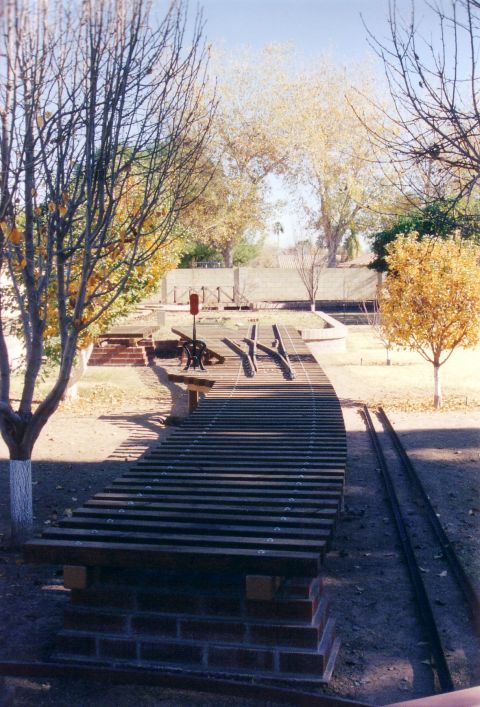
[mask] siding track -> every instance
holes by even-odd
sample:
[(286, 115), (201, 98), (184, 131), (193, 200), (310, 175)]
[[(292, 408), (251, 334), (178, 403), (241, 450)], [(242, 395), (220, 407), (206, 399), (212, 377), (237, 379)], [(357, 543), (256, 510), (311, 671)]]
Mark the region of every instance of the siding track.
[(446, 534), (416, 471), (384, 410), (380, 408), (373, 416), (365, 405), (362, 412), (378, 462), (379, 469), (411, 582), (416, 607), (430, 651), (430, 662), (440, 692), (450, 692), (460, 685), (471, 684), (475, 666), (469, 663), (471, 653), (478, 655), (478, 612), (479, 600), (469, 579)]

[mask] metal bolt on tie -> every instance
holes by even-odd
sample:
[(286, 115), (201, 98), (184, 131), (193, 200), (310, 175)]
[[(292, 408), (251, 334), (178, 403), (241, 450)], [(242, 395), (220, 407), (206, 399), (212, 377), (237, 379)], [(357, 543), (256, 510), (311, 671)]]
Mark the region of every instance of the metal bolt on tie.
[(267, 542), (272, 543), (274, 542), (274, 539), (272, 538), (267, 538)]
[(274, 530), (276, 532), (280, 532), (281, 528), (280, 530), (280, 527), (275, 527)]
[(119, 508), (118, 513), (125, 513), (125, 509), (120, 509)]
[(258, 550), (257, 553), (257, 554), (262, 555), (266, 554), (266, 550), (260, 549), (262, 550)]
[(114, 523), (114, 520), (110, 518), (105, 521), (110, 524)]

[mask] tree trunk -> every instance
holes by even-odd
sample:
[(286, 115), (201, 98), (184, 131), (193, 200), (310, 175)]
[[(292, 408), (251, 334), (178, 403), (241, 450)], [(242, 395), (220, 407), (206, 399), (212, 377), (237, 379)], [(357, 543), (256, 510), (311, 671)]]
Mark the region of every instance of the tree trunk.
[(328, 253), (327, 262), (327, 268), (335, 268), (337, 265), (337, 257), (338, 243), (333, 235), (328, 239), (327, 246)]
[(94, 345), (91, 343), (84, 349), (80, 349), (78, 352), (78, 362), (71, 374), (64, 396), (63, 396), (65, 400), (76, 400), (78, 396), (78, 383), (84, 375), (88, 365), (88, 362), (92, 353)]
[(391, 364), (390, 352), (390, 348), (388, 347), (386, 347), (386, 362), (387, 366), (390, 366)]
[(311, 300), (310, 306), (310, 310), (315, 313), (316, 303), (314, 299), (312, 302)]
[(19, 547), (32, 536), (33, 530), (32, 480), (31, 469), (31, 460), (18, 460), (10, 459), (10, 499), (11, 521), (11, 543), (13, 547)]
[(332, 248), (329, 247), (328, 257), (327, 262), (327, 268), (335, 268), (337, 265), (337, 253), (336, 248), (332, 247)]
[(435, 409), (441, 409), (443, 401), (442, 397), (442, 393), (440, 375), (440, 365), (434, 363), (434, 405)]
[(222, 254), (224, 259), (224, 266), (227, 268), (233, 268), (233, 254), (234, 246), (233, 242), (229, 242), (224, 246), (222, 250)]

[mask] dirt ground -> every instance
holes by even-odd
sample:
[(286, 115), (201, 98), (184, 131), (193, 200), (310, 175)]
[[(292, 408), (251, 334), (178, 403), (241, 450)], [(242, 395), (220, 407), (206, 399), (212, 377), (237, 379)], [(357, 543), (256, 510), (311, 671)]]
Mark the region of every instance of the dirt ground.
[[(432, 410), (433, 375), (429, 365), (410, 352), (392, 352), (392, 366), (385, 366), (384, 350), (367, 327), (350, 327), (347, 352), (323, 354), (319, 358), (342, 400), (349, 446), (345, 512), (338, 527), (333, 549), (325, 563), (325, 579), (343, 643), (332, 681), (326, 692), (376, 705), (415, 698), (434, 691), (425, 645), (413, 607), (407, 578), (364, 426), (358, 412), (358, 402), (384, 405), (416, 465), (447, 530), (464, 559), (466, 568), (480, 589), (479, 533), (480, 503), (478, 495), (480, 471), (480, 351), (457, 351), (444, 369), (445, 408), (440, 412)], [(34, 451), (34, 504), (36, 533), (73, 507), (80, 504), (127, 468), (130, 462), (173, 429), (164, 423), (169, 414), (179, 418), (186, 413), (186, 395), (179, 387), (168, 383), (164, 367), (157, 365), (149, 369), (90, 369), (82, 382), (79, 402), (64, 405), (48, 423)], [(20, 556), (3, 548), (0, 555), (0, 660), (39, 660), (47, 657), (62, 621), (62, 609), (67, 600), (59, 568), (25, 566)], [(16, 679), (16, 705), (122, 706), (143, 705), (249, 705), (248, 701), (130, 686), (116, 687), (83, 681)], [(7, 465), (4, 460), (0, 465), (0, 541), (6, 537), (8, 522), (8, 494)], [(465, 655), (465, 668), (458, 688), (480, 683), (478, 655)], [(0, 447), (0, 457), (6, 458), (4, 446)], [(168, 326), (175, 324), (171, 315)]]

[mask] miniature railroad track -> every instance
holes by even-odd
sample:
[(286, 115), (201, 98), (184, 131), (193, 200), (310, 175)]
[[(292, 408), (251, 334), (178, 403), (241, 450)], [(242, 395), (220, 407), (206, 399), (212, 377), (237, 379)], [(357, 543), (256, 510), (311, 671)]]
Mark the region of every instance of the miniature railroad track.
[[(456, 644), (463, 655), (463, 642), (470, 633), (474, 641), (479, 632), (478, 620), (479, 598), (442, 526), (417, 473), (384, 410), (380, 408), (376, 414), (377, 426), (366, 405), (362, 411), (377, 458), (384, 486), (409, 574), (420, 619), (423, 625), (431, 656), (430, 661), (442, 692), (449, 692), (457, 688), (451, 668), (460, 675), (466, 667), (456, 664), (452, 645)], [(444, 584), (449, 583), (449, 596), (454, 596), (455, 600), (448, 604), (435, 598), (439, 576)], [(431, 575), (420, 555), (424, 547), (428, 547), (428, 555), (437, 562), (435, 577)], [(381, 426), (382, 435), (376, 430), (379, 422)], [(448, 652), (444, 647), (447, 640), (449, 645)]]
[[(238, 359), (227, 345), (221, 346), (224, 330), (208, 332), (212, 348), (226, 359), (225, 365), (215, 367), (215, 385), (201, 405), (167, 441), (146, 455), (133, 468), (59, 524), (28, 545), (26, 554), (56, 562), (77, 562), (83, 559), (96, 563), (138, 565), (147, 562), (170, 567), (192, 563), (236, 567), (251, 571), (266, 571), (280, 575), (316, 575), (338, 513), (343, 486), (346, 449), (342, 415), (335, 392), (316, 363), (303, 364), (294, 382), (291, 378), (293, 369), (277, 327), (273, 333), (279, 343), (278, 350), (257, 341), (257, 347), (268, 355), (269, 369), (263, 359), (254, 380), (245, 377)], [(299, 336), (288, 333), (293, 362), (308, 356)]]
[[(188, 371), (188, 384), (207, 388), (207, 375), (216, 382), (178, 430), (139, 460), (130, 470), (46, 532), (25, 546), (26, 560), (94, 568), (98, 587), (92, 595), (87, 585), (72, 600), (86, 602), (89, 608), (68, 610), (62, 650), (88, 661), (87, 648), (101, 660), (128, 645), (129, 658), (142, 655), (150, 666), (153, 653), (171, 656), (159, 663), (184, 661), (184, 669), (250, 675), (248, 665), (255, 666), (264, 679), (329, 681), (339, 645), (319, 575), (322, 559), (329, 546), (342, 501), (346, 455), (346, 438), (340, 404), (329, 381), (297, 333), (285, 328), (257, 327), (230, 332), (211, 326), (197, 329), (199, 338), (208, 341), (209, 356), (223, 362), (202, 372)], [(153, 617), (143, 608), (146, 588), (138, 589), (138, 576), (149, 587), (149, 571), (158, 571), (156, 606), (162, 606)], [(83, 624), (91, 625), (106, 613), (126, 629), (121, 641), (112, 634), (105, 640), (103, 624), (86, 635)], [(128, 615), (110, 604), (112, 594), (139, 594)], [(169, 635), (149, 635), (149, 625), (168, 622)], [(229, 650), (228, 661), (219, 658)], [(128, 627), (139, 626), (135, 635)]]

